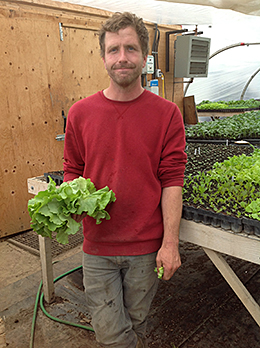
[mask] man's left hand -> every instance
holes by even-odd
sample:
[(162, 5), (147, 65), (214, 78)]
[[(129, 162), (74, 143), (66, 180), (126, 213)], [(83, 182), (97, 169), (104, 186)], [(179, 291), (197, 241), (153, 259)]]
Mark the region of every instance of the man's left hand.
[(157, 269), (158, 269), (163, 266), (164, 269), (163, 280), (169, 280), (181, 265), (181, 259), (180, 257), (178, 245), (177, 246), (174, 242), (172, 245), (163, 246), (159, 249), (156, 260), (157, 265)]

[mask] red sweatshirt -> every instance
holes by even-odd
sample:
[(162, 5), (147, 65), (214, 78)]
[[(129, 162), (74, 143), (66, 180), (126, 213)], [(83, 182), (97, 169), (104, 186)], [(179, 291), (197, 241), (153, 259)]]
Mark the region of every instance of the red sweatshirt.
[(83, 251), (89, 254), (109, 256), (124, 255), (140, 255), (157, 251), (161, 246), (163, 231), (162, 215), (160, 206), (161, 192), (163, 187), (183, 185), (184, 172), (186, 160), (185, 147), (185, 134), (182, 116), (176, 105), (146, 90), (137, 99), (127, 102), (112, 101), (106, 98), (101, 91), (74, 104), (69, 111), (65, 139), (64, 160), (64, 181), (72, 180), (80, 176), (91, 179), (98, 190), (107, 186), (115, 192), (116, 201), (108, 206), (107, 210), (111, 216), (111, 220), (104, 220), (97, 226), (94, 219), (87, 216), (83, 221), (84, 238)]

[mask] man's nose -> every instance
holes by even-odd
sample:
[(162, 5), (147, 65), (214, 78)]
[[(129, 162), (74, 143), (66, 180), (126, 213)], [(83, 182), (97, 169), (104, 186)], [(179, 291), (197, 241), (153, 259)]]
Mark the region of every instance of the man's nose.
[(120, 52), (119, 57), (119, 62), (123, 62), (127, 61), (126, 52), (124, 48), (121, 48), (119, 54)]

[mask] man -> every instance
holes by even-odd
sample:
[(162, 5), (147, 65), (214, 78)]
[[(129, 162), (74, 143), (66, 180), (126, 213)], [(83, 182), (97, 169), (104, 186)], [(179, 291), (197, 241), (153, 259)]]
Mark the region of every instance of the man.
[(64, 179), (68, 181), (80, 176), (91, 179), (98, 189), (107, 186), (115, 192), (116, 201), (107, 208), (111, 218), (97, 226), (94, 220), (84, 214), (73, 217), (78, 221), (83, 220), (84, 235), (83, 250), (83, 269), (86, 298), (97, 340), (103, 347), (124, 348), (145, 347), (146, 320), (152, 300), (156, 292), (158, 281), (154, 268), (164, 267), (163, 280), (169, 280), (181, 264), (178, 247), (179, 237), (179, 229), (182, 207), (182, 187), (186, 160), (185, 147), (185, 133), (181, 114), (176, 105), (144, 89), (141, 84), (141, 72), (146, 63), (148, 51), (148, 32), (141, 19), (130, 13), (115, 13), (103, 26), (100, 32), (100, 41), (101, 55), (110, 79), (109, 87), (74, 104), (69, 111), (65, 142), (64, 159)]

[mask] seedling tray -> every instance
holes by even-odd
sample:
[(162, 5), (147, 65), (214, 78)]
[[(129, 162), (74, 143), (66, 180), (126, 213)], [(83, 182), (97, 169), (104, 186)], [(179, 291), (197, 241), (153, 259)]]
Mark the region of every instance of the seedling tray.
[(246, 218), (242, 218), (242, 222), (244, 229), (245, 233), (250, 234), (254, 234), (260, 237), (260, 221), (252, 219)]
[(259, 107), (255, 107), (253, 108), (232, 108), (214, 109), (201, 109), (197, 108), (197, 112), (202, 113), (214, 113), (219, 112), (224, 114), (227, 113), (239, 113), (251, 111), (258, 110), (260, 110), (260, 108)]
[(259, 107), (255, 107), (253, 108), (229, 108), (219, 109), (201, 109), (197, 108), (197, 112), (202, 113), (224, 113), (222, 114), (229, 113), (241, 113), (251, 111), (259, 110), (260, 109)]
[(192, 143), (211, 144), (222, 144), (226, 145), (245, 146), (250, 146), (250, 144), (259, 144), (260, 142), (260, 138), (248, 139), (247, 138), (243, 139), (244, 143), (238, 143), (242, 140), (240, 139), (211, 139), (193, 138), (191, 137), (186, 139), (186, 143)]
[(216, 228), (221, 228), (225, 230), (230, 230), (235, 233), (239, 233), (243, 232), (247, 234), (253, 234), (260, 237), (260, 221), (243, 217), (244, 218), (238, 218), (224, 214), (220, 213), (216, 213), (212, 211), (185, 205), (183, 207), (182, 218), (207, 225), (211, 225)]
[(59, 186), (62, 184), (64, 176), (64, 171), (51, 171), (53, 172), (44, 173), (44, 177), (46, 178), (47, 183), (49, 183), (49, 177), (51, 177), (51, 179), (55, 181), (56, 185)]

